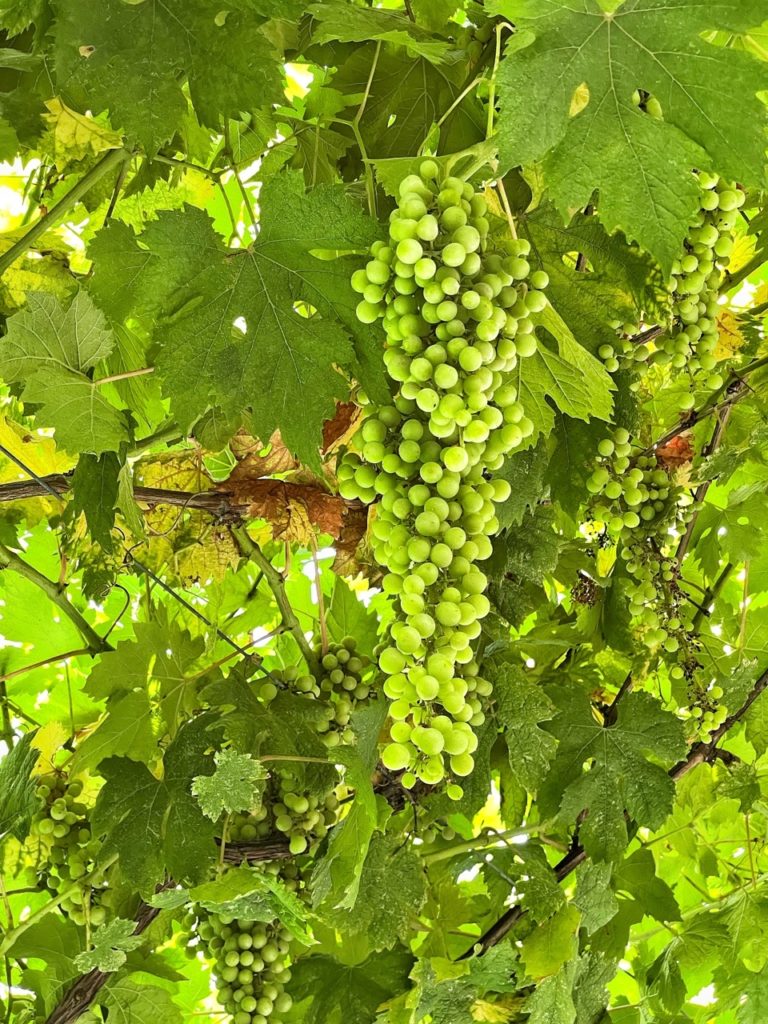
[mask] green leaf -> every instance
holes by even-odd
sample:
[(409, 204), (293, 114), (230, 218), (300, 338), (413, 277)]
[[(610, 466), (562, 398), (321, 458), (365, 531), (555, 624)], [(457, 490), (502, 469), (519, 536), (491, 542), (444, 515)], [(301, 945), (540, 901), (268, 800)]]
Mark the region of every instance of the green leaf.
[(282, 880), (262, 870), (242, 867), (231, 869), (213, 881), (203, 883), (189, 891), (189, 898), (194, 902), (213, 912), (248, 920), (272, 921), (277, 917), (301, 943), (309, 946), (314, 941), (307, 927), (307, 915), (305, 905), (287, 888)]
[(214, 759), (216, 768), (213, 774), (196, 777), (192, 783), (192, 793), (197, 797), (204, 814), (214, 822), (218, 821), (223, 813), (229, 814), (244, 811), (256, 810), (260, 804), (263, 788), (262, 784), (270, 775), (260, 762), (252, 760), (249, 754), (240, 754), (232, 750), (228, 749), (215, 752)]
[(541, 723), (551, 719), (555, 713), (555, 707), (541, 687), (529, 681), (521, 668), (503, 663), (492, 678), (497, 706), (497, 717), (504, 730), (508, 748), (510, 768), (517, 779), (529, 792), (535, 792), (546, 775), (557, 744), (552, 736), (539, 727)]
[(73, 453), (116, 451), (129, 436), (125, 415), (109, 403), (86, 373), (113, 350), (114, 338), (103, 316), (85, 292), (76, 293), (68, 307), (63, 308), (56, 297), (48, 294), (31, 294), (26, 308), (9, 319), (0, 358), (0, 373), (7, 382), (22, 384), (24, 402), (40, 405), (37, 416), (41, 424), (54, 428), (58, 445)]
[(615, 867), (613, 887), (616, 891), (628, 893), (636, 899), (643, 912), (661, 922), (679, 921), (681, 917), (679, 908), (672, 890), (667, 883), (656, 875), (656, 865), (653, 854), (650, 849), (639, 849)]
[(98, 766), (105, 758), (120, 755), (125, 755), (135, 761), (151, 763), (157, 755), (157, 737), (153, 725), (153, 711), (146, 691), (137, 690), (111, 699), (108, 704), (106, 717), (100, 725), (77, 746), (72, 762), (72, 769), (77, 772)]
[(376, 835), (371, 841), (362, 869), (357, 899), (352, 910), (324, 910), (323, 917), (346, 937), (346, 941), (365, 941), (369, 949), (378, 950), (390, 948), (400, 939), (406, 942), (411, 935), (411, 926), (417, 917), (426, 897), (426, 879), (421, 859), (403, 843), (399, 835), (383, 836)]
[(32, 958), (44, 961), (49, 972), (53, 972), (59, 981), (65, 981), (77, 974), (78, 970), (74, 963), (75, 959), (84, 948), (84, 934), (70, 921), (65, 921), (61, 916), (49, 915), (44, 919), (29, 926), (15, 939), (8, 952), (16, 959), (27, 959)]
[(324, 955), (301, 957), (291, 968), (292, 978), (287, 989), (297, 1004), (302, 1007), (302, 1024), (372, 1024), (381, 1005), (408, 987), (408, 974), (413, 961), (410, 954), (402, 950), (395, 950), (372, 957), (357, 965), (347, 965)]
[(378, 758), (378, 736), (386, 716), (385, 702), (379, 701), (366, 708), (356, 716), (355, 725), (358, 736), (358, 747), (337, 748), (336, 758), (346, 766), (345, 781), (355, 793), (348, 815), (333, 830), (324, 855), (316, 861), (310, 882), (313, 904), (316, 908), (326, 903), (333, 909), (353, 909), (357, 902), (365, 860), (378, 817), (377, 804), (371, 781), (371, 775)]
[(579, 911), (573, 904), (568, 904), (563, 907), (551, 918), (542, 924), (524, 941), (521, 956), (528, 974), (537, 979), (556, 974), (565, 963), (572, 958), (577, 949), (576, 934), (580, 924), (581, 916)]
[(186, 76), (191, 100), (201, 122), (217, 129), (224, 119), (281, 99), (281, 77), (269, 41), (261, 29), (260, 19), (238, 5), (231, 6), (222, 18), (203, 0), (129, 3), (109, 0), (92, 7), (68, 6), (61, 10), (55, 24), (56, 74), (68, 104), (97, 111), (109, 109), (113, 123), (123, 128), (131, 140), (137, 140), (151, 156), (180, 128), (187, 109), (183, 83)]
[(606, 924), (615, 916), (619, 908), (618, 902), (610, 887), (612, 869), (610, 864), (586, 862), (579, 870), (577, 876), (577, 890), (572, 902), (579, 909), (582, 918), (581, 925), (590, 935)]
[(402, 13), (381, 9), (372, 9), (357, 7), (335, 0), (324, 0), (324, 2), (311, 4), (307, 9), (313, 19), (312, 40), (320, 43), (335, 40), (346, 42), (365, 42), (375, 40), (405, 47), (412, 53), (423, 57), (435, 64), (443, 62), (448, 56), (449, 44), (421, 28)]
[(520, 525), (526, 513), (534, 508), (545, 491), (544, 477), (549, 463), (550, 454), (543, 438), (535, 448), (510, 454), (497, 475), (511, 484), (511, 496), (503, 503), (497, 507), (497, 515), (502, 528)]
[(112, 550), (113, 544), (112, 534), (115, 518), (115, 505), (118, 495), (118, 477), (120, 470), (120, 461), (115, 453), (107, 452), (98, 457), (86, 454), (80, 457), (72, 478), (73, 507), (76, 513), (84, 513), (91, 537), (107, 551)]
[(327, 618), (327, 622), (333, 638), (340, 642), (349, 635), (356, 640), (358, 649), (370, 657), (377, 642), (378, 618), (359, 598), (354, 590), (341, 578), (337, 577), (334, 582), (333, 592)]
[[(517, 33), (499, 70), (500, 144), (506, 166), (543, 161), (545, 181), (553, 200), (563, 214), (585, 207), (599, 189), (599, 216), (609, 232), (619, 229), (654, 255), (667, 275), (697, 208), (697, 185), (690, 168), (713, 165), (732, 179), (756, 185), (762, 181), (764, 160), (760, 127), (765, 124), (765, 109), (755, 94), (766, 87), (765, 69), (744, 52), (703, 42), (703, 33), (716, 27), (734, 32), (753, 28), (764, 20), (765, 10), (760, 0), (727, 0), (711, 5), (695, 5), (682, 0), (652, 0), (642, 5), (629, 0), (608, 13), (594, 0), (576, 4), (547, 0), (494, 0), (491, 9), (514, 22)], [(660, 99), (664, 119), (653, 119), (632, 104), (634, 90), (643, 89)], [(588, 91), (588, 104), (574, 117), (570, 112), (575, 92), (584, 84)], [(739, 125), (734, 125), (732, 110), (740, 110)]]
[(764, 967), (760, 972), (750, 973), (743, 977), (744, 985), (744, 994), (746, 998), (741, 1004), (737, 1012), (737, 1017), (739, 1024), (762, 1024), (768, 1018), (768, 967)]
[(33, 747), (34, 733), (28, 733), (19, 739), (0, 761), (0, 842), (9, 835), (14, 835), (20, 842), (26, 838), (31, 820), (38, 808), (39, 801), (36, 795), (36, 783), (32, 773), (38, 758), (38, 751)]
[(529, 1013), (528, 1024), (574, 1024), (576, 1016), (572, 990), (575, 965), (571, 962), (562, 967), (557, 974), (547, 977), (537, 986), (526, 1002), (525, 1009)]
[[(159, 346), (157, 369), (180, 424), (190, 425), (212, 405), (220, 406), (225, 415), (240, 414), (245, 407), (251, 407), (254, 434), (266, 439), (279, 427), (284, 442), (307, 464), (318, 468), (322, 422), (333, 417), (336, 399), (347, 397), (349, 387), (336, 368), (352, 371), (371, 394), (383, 394), (380, 329), (359, 324), (355, 315), (356, 298), (348, 279), (357, 261), (347, 255), (331, 261), (312, 254), (318, 248), (347, 251), (368, 246), (376, 236), (373, 223), (347, 202), (343, 186), (320, 186), (306, 195), (300, 174), (284, 173), (266, 183), (260, 195), (261, 223), (257, 241), (247, 249), (229, 252), (214, 233), (206, 215), (192, 211), (166, 213), (150, 224), (138, 240), (120, 225), (107, 226), (91, 247), (96, 269), (92, 288), (100, 303), (116, 317), (127, 312), (123, 297), (113, 302), (114, 275), (132, 278), (134, 311), (169, 318), (156, 333)], [(299, 304), (306, 303), (318, 312), (305, 316)]]
[(588, 700), (580, 694), (561, 690), (558, 694), (558, 714), (549, 727), (559, 744), (552, 769), (540, 792), (543, 814), (559, 809), (566, 821), (574, 821), (582, 811), (589, 811), (580, 830), (580, 838), (589, 854), (597, 860), (612, 860), (620, 856), (628, 842), (624, 809), (640, 824), (655, 828), (661, 824), (671, 809), (675, 786), (663, 766), (648, 759), (648, 754), (668, 766), (684, 755), (686, 748), (681, 723), (647, 693), (631, 693), (620, 703), (616, 724), (607, 728), (595, 722)]
[(138, 947), (143, 941), (142, 936), (134, 934), (135, 921), (116, 918), (93, 932), (91, 940), (91, 948), (77, 955), (74, 962), (77, 969), (83, 973), (96, 969), (102, 972), (113, 972), (122, 967), (126, 960), (126, 953)]
[(117, 1024), (182, 1024), (182, 1013), (172, 1000), (172, 993), (156, 985), (144, 984), (130, 976), (116, 978), (108, 983), (100, 1003), (108, 1012), (110, 1020)]
[(207, 752), (212, 741), (208, 728), (211, 723), (203, 716), (182, 728), (163, 758), (164, 774), (161, 780), (152, 775), (145, 766), (124, 758), (110, 758), (100, 764), (100, 771), (106, 781), (100, 792), (93, 814), (93, 829), (105, 834), (104, 853), (119, 853), (122, 873), (140, 892), (150, 894), (167, 872), (180, 883), (201, 881), (215, 857), (214, 826), (204, 816), (190, 792), (192, 778), (214, 769), (213, 760)]

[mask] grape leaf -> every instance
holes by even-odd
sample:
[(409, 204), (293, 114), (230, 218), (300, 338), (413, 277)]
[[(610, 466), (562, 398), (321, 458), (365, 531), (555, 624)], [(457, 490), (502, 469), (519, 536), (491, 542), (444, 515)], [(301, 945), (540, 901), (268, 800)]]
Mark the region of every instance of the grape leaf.
[(580, 923), (581, 916), (577, 908), (572, 904), (566, 904), (558, 912), (532, 932), (523, 943), (521, 956), (528, 974), (537, 979), (553, 975), (575, 954), (577, 947), (576, 936)]
[(81, 455), (72, 478), (72, 493), (73, 507), (76, 513), (84, 512), (90, 536), (108, 552), (113, 549), (112, 531), (115, 519), (115, 505), (118, 494), (118, 476), (120, 469), (120, 462), (116, 454), (107, 452), (98, 457), (87, 454)]
[(656, 875), (656, 866), (653, 854), (650, 849), (639, 849), (615, 867), (613, 887), (617, 891), (631, 894), (639, 903), (643, 913), (653, 917), (660, 922), (676, 921), (680, 920), (680, 911), (673, 892), (665, 881)]
[(502, 665), (492, 678), (499, 722), (503, 726), (509, 752), (510, 768), (517, 779), (530, 792), (535, 792), (548, 770), (556, 745), (553, 737), (539, 727), (540, 723), (553, 717), (556, 709), (541, 687), (527, 680), (521, 668), (511, 665)]
[[(555, 0), (494, 0), (490, 10), (515, 22), (516, 34), (499, 69), (500, 147), (506, 166), (543, 160), (545, 180), (553, 200), (563, 215), (588, 205), (595, 189), (599, 189), (599, 215), (609, 232), (619, 229), (651, 252), (668, 274), (697, 208), (697, 185), (691, 168), (711, 164), (731, 178), (756, 185), (763, 181), (764, 151), (761, 128), (767, 115), (756, 93), (766, 88), (766, 70), (747, 53), (703, 42), (702, 33), (718, 28), (736, 32), (760, 25), (766, 16), (762, 0), (723, 0), (710, 4), (692, 4), (684, 0), (628, 0), (610, 12), (591, 0), (576, 5)], [(638, 88), (657, 96), (663, 108), (663, 119), (656, 120), (635, 107), (631, 98)], [(571, 117), (572, 98), (583, 84), (589, 101), (579, 113)], [(734, 123), (732, 111), (739, 110), (738, 124)]]
[(358, 597), (354, 590), (342, 579), (336, 577), (328, 615), (328, 622), (333, 638), (339, 642), (348, 636), (353, 637), (362, 653), (371, 656), (376, 642), (378, 623), (377, 617)]
[[(382, 396), (383, 378), (380, 330), (358, 323), (354, 310), (357, 298), (348, 280), (356, 261), (346, 255), (332, 261), (312, 255), (322, 241), (323, 249), (347, 251), (368, 246), (377, 235), (372, 221), (346, 202), (343, 186), (320, 186), (306, 195), (300, 174), (291, 172), (269, 180), (260, 193), (261, 229), (253, 246), (230, 252), (215, 234), (205, 214), (192, 211), (163, 213), (137, 240), (127, 228), (113, 223), (97, 236), (91, 248), (95, 269), (92, 291), (109, 315), (124, 316), (129, 308), (124, 295), (113, 298), (116, 279), (132, 281), (132, 310), (168, 318), (157, 331), (158, 350), (157, 367), (179, 422), (189, 426), (214, 403), (228, 416), (251, 407), (255, 434), (266, 439), (279, 427), (283, 440), (305, 463), (319, 469), (318, 449), (324, 420), (334, 417), (336, 399), (347, 397), (348, 387), (336, 367), (353, 372), (370, 393)], [(316, 313), (299, 308), (301, 303), (309, 304)]]
[(99, 769), (106, 781), (99, 795), (93, 814), (93, 830), (105, 834), (104, 853), (118, 852), (123, 874), (142, 893), (151, 893), (155, 885), (164, 879), (166, 871), (181, 883), (202, 881), (216, 855), (213, 824), (206, 819), (190, 791), (192, 778), (214, 770), (213, 760), (207, 752), (211, 743), (210, 720), (202, 716), (181, 729), (163, 757), (164, 773), (162, 780), (153, 776), (145, 766), (125, 758), (112, 757), (102, 762)]
[[(409, 952), (399, 949), (381, 954), (356, 965), (345, 964), (324, 955), (300, 957), (291, 968), (292, 978), (287, 989), (296, 1003), (303, 1007), (302, 1024), (372, 1024), (379, 1006), (408, 987), (408, 974), (413, 960)], [(304, 1000), (310, 1000), (305, 1007)]]
[(528, 1024), (573, 1024), (576, 1019), (576, 1012), (573, 1000), (573, 981), (575, 965), (573, 961), (563, 965), (558, 973), (544, 979), (535, 989), (526, 1002), (525, 1008), (529, 1014)]
[(768, 1014), (768, 965), (757, 973), (750, 972), (740, 977), (746, 998), (740, 1006), (737, 1014), (738, 1024), (763, 1024)]
[[(375, 44), (356, 47), (334, 76), (334, 86), (347, 95), (369, 95), (359, 122), (359, 128), (370, 160), (402, 156), (413, 157), (423, 142), (432, 124), (442, 117), (459, 97), (465, 85), (465, 74), (461, 67), (444, 64), (437, 67), (421, 56), (404, 63), (400, 54), (385, 47), (381, 51), (372, 73), (372, 62)], [(485, 139), (485, 119), (479, 102), (471, 95), (455, 107), (441, 125), (441, 151), (449, 153), (459, 152)]]
[(172, 1000), (172, 993), (158, 986), (143, 983), (135, 976), (114, 978), (106, 987), (99, 1003), (106, 1008), (110, 1020), (117, 1024), (182, 1024), (182, 1013)]
[[(624, 809), (640, 824), (658, 828), (671, 809), (674, 785), (664, 768), (648, 759), (647, 753), (667, 764), (683, 756), (686, 748), (681, 723), (670, 713), (665, 712), (648, 693), (629, 694), (620, 704), (616, 724), (610, 727), (602, 727), (593, 718), (588, 700), (580, 694), (560, 690), (558, 694), (558, 713), (549, 728), (560, 743), (551, 770), (540, 791), (542, 805), (572, 821), (585, 809), (589, 811), (580, 831), (580, 838), (586, 850), (597, 860), (610, 860), (619, 857), (628, 842)], [(583, 766), (588, 762), (592, 765), (587, 772)]]
[(256, 810), (261, 803), (262, 784), (270, 775), (260, 762), (252, 760), (250, 756), (229, 749), (215, 752), (214, 759), (216, 768), (213, 774), (196, 777), (192, 783), (192, 793), (197, 797), (204, 814), (214, 822), (218, 821), (223, 813), (229, 814), (243, 811)]
[(594, 863), (588, 860), (579, 870), (577, 876), (578, 881), (573, 903), (579, 909), (582, 918), (581, 925), (590, 935), (611, 920), (619, 910), (618, 902), (610, 887), (611, 865), (606, 863)]
[(140, 4), (129, 4), (116, 0), (105, 0), (97, 5), (63, 5), (55, 23), (56, 76), (68, 104), (83, 110), (110, 111), (112, 121), (153, 155), (183, 122), (187, 107), (182, 76), (186, 74), (191, 101), (201, 121), (216, 129), (223, 119), (281, 99), (281, 78), (271, 45), (247, 4), (231, 4), (223, 18), (203, 0), (147, 0)]
[(314, 941), (307, 927), (307, 913), (305, 905), (285, 885), (282, 880), (262, 870), (241, 867), (232, 869), (212, 881), (204, 883), (190, 890), (189, 899), (213, 912), (249, 920), (270, 921), (279, 919), (301, 943), (309, 945)]
[(398, 939), (408, 940), (412, 923), (416, 918), (425, 899), (426, 878), (420, 858), (412, 851), (402, 845), (402, 839), (397, 835), (373, 836), (362, 869), (358, 896), (352, 911), (324, 910), (323, 918), (344, 934), (346, 941), (366, 940), (368, 947), (374, 951), (392, 947)]
[(369, 9), (352, 6), (339, 0), (323, 0), (323, 3), (313, 3), (307, 8), (315, 23), (312, 35), (314, 41), (321, 43), (336, 40), (347, 42), (367, 42), (373, 39), (399, 46), (404, 46), (411, 52), (425, 58), (435, 64), (443, 62), (448, 56), (449, 45), (446, 41), (437, 39), (429, 32), (421, 28), (401, 13), (382, 9)]
[(316, 861), (311, 878), (312, 901), (315, 908), (326, 904), (335, 909), (354, 909), (358, 898), (364, 864), (377, 821), (377, 803), (371, 782), (371, 775), (378, 758), (378, 736), (386, 716), (386, 702), (378, 701), (365, 708), (355, 716), (354, 725), (358, 740), (357, 747), (337, 748), (335, 757), (346, 766), (345, 781), (356, 792), (348, 814), (333, 830), (324, 856)]
[(7, 382), (22, 384), (24, 401), (41, 405), (37, 415), (41, 424), (54, 427), (58, 445), (73, 453), (116, 451), (129, 436), (125, 415), (110, 404), (86, 373), (113, 350), (114, 338), (103, 316), (85, 291), (79, 291), (65, 309), (52, 294), (30, 294), (26, 308), (9, 318), (0, 356), (0, 373)]
[(0, 843), (9, 833), (21, 841), (26, 837), (31, 819), (40, 804), (35, 792), (36, 784), (32, 773), (38, 758), (38, 751), (33, 747), (34, 733), (27, 733), (19, 739), (0, 761)]
[(93, 969), (105, 972), (115, 972), (125, 963), (127, 952), (138, 947), (143, 941), (141, 935), (134, 935), (135, 921), (116, 918), (95, 931), (91, 938), (91, 948), (77, 955), (74, 962), (79, 971), (85, 973)]
[(146, 690), (137, 690), (124, 694), (120, 694), (109, 700), (106, 716), (102, 723), (77, 746), (72, 761), (73, 770), (80, 771), (97, 766), (106, 758), (119, 755), (125, 755), (135, 761), (150, 763), (157, 757), (157, 738), (153, 725), (153, 713)]

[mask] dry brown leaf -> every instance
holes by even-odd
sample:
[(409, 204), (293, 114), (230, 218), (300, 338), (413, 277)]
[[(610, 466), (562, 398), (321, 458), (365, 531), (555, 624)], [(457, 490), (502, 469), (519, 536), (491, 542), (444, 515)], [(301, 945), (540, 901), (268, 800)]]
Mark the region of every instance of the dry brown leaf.
[(335, 416), (330, 420), (325, 421), (323, 428), (323, 449), (324, 453), (330, 452), (347, 443), (356, 432), (362, 419), (362, 409), (354, 403), (338, 403)]
[(238, 473), (250, 478), (265, 477), (298, 469), (299, 463), (282, 441), (279, 432), (275, 432), (266, 444), (244, 432), (240, 432), (231, 440), (230, 447), (239, 464), (233, 470), (230, 479)]
[(362, 506), (350, 506), (347, 511), (340, 534), (335, 540), (336, 554), (332, 568), (334, 572), (340, 575), (349, 576), (355, 575), (361, 571), (362, 567), (359, 554), (363, 539), (366, 535), (368, 514), (366, 508)]
[(668, 469), (678, 469), (683, 466), (691, 463), (694, 457), (694, 452), (691, 442), (691, 433), (687, 431), (673, 438), (665, 445), (656, 449), (656, 455), (661, 467)]

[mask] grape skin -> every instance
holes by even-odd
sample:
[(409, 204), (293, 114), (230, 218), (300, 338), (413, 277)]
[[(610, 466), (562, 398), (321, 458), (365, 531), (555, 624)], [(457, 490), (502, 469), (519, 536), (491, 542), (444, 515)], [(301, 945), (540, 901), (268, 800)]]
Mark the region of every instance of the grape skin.
[[(383, 360), (394, 389), (391, 405), (375, 408), (361, 395), (367, 418), (337, 472), (341, 496), (378, 504), (371, 531), (374, 557), (387, 570), (382, 588), (394, 598), (396, 617), (377, 656), (391, 703), (392, 741), (381, 754), (385, 768), (404, 772), (402, 784), (439, 784), (447, 773), (462, 777), (470, 772), (477, 740), (472, 729), (484, 721), (483, 704), (492, 688), (479, 674), (472, 647), (490, 606), (484, 592), (488, 581), (476, 564), (491, 555), (490, 537), (500, 528), (494, 506), (509, 497), (509, 485), (497, 476), (507, 454), (521, 445), (534, 429), (508, 377), (519, 361), (536, 353), (531, 314), (544, 308), (547, 274), (530, 270), (528, 241), (512, 239), (495, 248), (490, 244), (486, 200), (461, 178), (441, 178), (435, 161), (423, 161), (419, 174), (408, 175), (400, 185), (398, 207), (390, 217), (390, 241), (374, 243), (365, 271), (355, 271), (353, 286), (365, 290), (374, 284), (384, 289), (376, 308), (388, 341)], [(364, 298), (357, 310), (366, 323), (374, 313)], [(452, 784), (451, 796), (461, 798), (461, 786)]]

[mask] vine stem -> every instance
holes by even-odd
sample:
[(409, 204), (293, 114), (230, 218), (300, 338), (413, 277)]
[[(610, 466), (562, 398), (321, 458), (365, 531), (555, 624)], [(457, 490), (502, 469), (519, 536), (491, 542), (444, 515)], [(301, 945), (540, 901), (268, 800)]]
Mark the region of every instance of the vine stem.
[(489, 84), (488, 107), (488, 112), (486, 134), (486, 139), (492, 137), (495, 111), (496, 78), (500, 62), (501, 52), (501, 34), (504, 27), (504, 23), (500, 23), (495, 26), (495, 51), (493, 68)]
[(60, 221), (64, 215), (80, 201), (96, 182), (120, 164), (130, 158), (131, 154), (126, 149), (116, 149), (108, 152), (86, 175), (43, 216), (33, 224), (27, 232), (4, 253), (0, 254), (0, 274), (4, 273), (14, 262), (31, 248), (34, 242), (49, 229)]
[(312, 675), (319, 678), (320, 670), (319, 661), (310, 646), (287, 596), (283, 577), (248, 534), (244, 526), (232, 528), (232, 534), (244, 556), (254, 562), (263, 573), (278, 606), (285, 626), (293, 636), (305, 660)]
[(113, 650), (113, 646), (99, 636), (82, 615), (67, 599), (65, 593), (51, 580), (3, 545), (0, 545), (0, 568), (11, 569), (41, 589), (46, 595), (73, 623), (84, 640), (91, 654), (98, 654)]
[(15, 677), (45, 666), (67, 660), (73, 657), (85, 655), (91, 652), (89, 647), (75, 649), (43, 659), (37, 662), (17, 668), (7, 673), (0, 675), (0, 684)]

